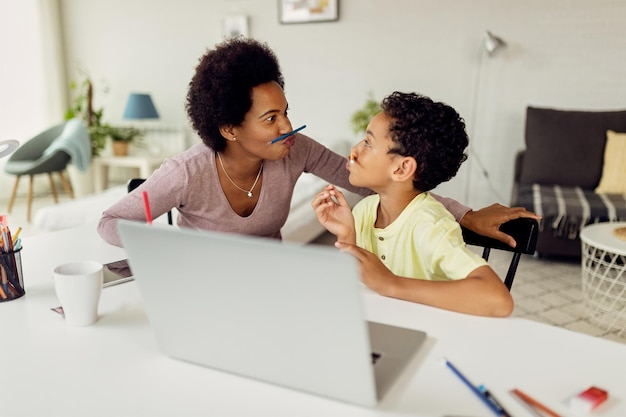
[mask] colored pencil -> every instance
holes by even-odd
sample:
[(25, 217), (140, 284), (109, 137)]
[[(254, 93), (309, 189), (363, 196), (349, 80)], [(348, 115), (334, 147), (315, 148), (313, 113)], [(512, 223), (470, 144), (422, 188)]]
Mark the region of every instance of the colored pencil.
[(516, 388), (510, 391), (510, 392), (515, 395), (528, 404), (533, 407), (542, 411), (552, 417), (562, 417), (561, 415), (555, 412), (532, 397), (527, 394)]
[(152, 223), (152, 215), (148, 196), (147, 191), (144, 190), (142, 194), (143, 194), (143, 198), (147, 224), (151, 225)]

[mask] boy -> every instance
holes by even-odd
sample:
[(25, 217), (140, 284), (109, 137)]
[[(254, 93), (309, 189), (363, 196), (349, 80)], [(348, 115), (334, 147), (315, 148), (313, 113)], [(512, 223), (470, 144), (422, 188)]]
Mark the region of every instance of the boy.
[(497, 275), (481, 257), (466, 248), (459, 225), (448, 211), (429, 194), (429, 190), (453, 177), (467, 156), (464, 152), (468, 144), (464, 122), (452, 107), (417, 94), (395, 92), (382, 101), (382, 111), (371, 120), (364, 139), (353, 147), (348, 165), (350, 183), (355, 186), (370, 188), (377, 193), (362, 200), (351, 210), (342, 193), (331, 184), (313, 200), (312, 205), (321, 224), (337, 237), (336, 246), (359, 259), (362, 282), (379, 294), (469, 314), (502, 317), (510, 315), (513, 309), (513, 301), (509, 292)]

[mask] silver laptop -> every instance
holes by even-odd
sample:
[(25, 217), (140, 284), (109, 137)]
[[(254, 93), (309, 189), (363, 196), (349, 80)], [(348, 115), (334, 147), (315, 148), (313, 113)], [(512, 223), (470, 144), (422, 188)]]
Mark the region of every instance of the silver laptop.
[(150, 322), (161, 350), (174, 358), (299, 390), (366, 406), (374, 406), (394, 382), (426, 338), (426, 333), (365, 321), (361, 284), (355, 259), (330, 247), (315, 245), (302, 246), (275, 240), (212, 232), (180, 229), (169, 226), (119, 221), (119, 231)]

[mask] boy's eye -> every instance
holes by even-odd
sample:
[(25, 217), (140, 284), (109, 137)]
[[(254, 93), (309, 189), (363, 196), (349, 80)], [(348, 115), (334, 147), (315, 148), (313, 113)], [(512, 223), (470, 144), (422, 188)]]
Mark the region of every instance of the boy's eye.
[(366, 147), (370, 147), (370, 143), (368, 139), (364, 139), (363, 142)]
[(272, 116), (270, 116), (266, 119), (269, 121), (274, 121), (276, 120), (276, 116), (274, 115)]

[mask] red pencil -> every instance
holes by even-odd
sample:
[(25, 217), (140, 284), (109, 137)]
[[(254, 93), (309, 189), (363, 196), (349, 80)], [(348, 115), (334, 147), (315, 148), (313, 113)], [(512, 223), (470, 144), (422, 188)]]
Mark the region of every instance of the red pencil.
[(561, 417), (561, 415), (555, 412), (546, 406), (527, 394), (516, 388), (510, 391), (516, 395), (525, 402), (529, 405), (533, 407), (542, 411), (552, 417)]
[(152, 217), (151, 210), (148, 197), (147, 191), (143, 191), (143, 198), (145, 211), (147, 224), (151, 225), (152, 223)]

